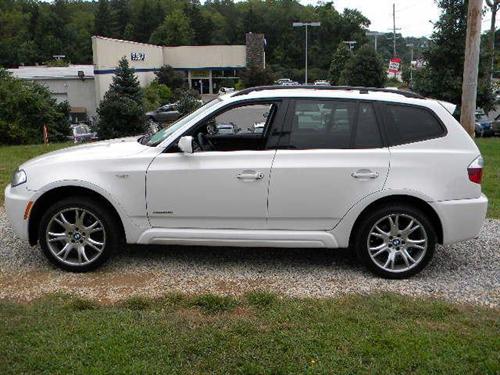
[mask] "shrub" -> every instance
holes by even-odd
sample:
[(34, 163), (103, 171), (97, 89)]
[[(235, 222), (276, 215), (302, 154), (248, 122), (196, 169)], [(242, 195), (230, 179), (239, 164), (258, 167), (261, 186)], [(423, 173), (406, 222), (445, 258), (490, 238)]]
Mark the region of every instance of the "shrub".
[(157, 81), (152, 81), (148, 86), (144, 88), (144, 107), (145, 111), (150, 111), (170, 102), (173, 96), (171, 89), (167, 86), (163, 84), (158, 83)]
[(64, 141), (69, 133), (69, 107), (66, 101), (58, 104), (46, 87), (36, 83), (15, 78), (8, 72), (0, 68), (0, 144), (26, 144), (43, 143), (43, 126), (47, 125), (49, 141)]

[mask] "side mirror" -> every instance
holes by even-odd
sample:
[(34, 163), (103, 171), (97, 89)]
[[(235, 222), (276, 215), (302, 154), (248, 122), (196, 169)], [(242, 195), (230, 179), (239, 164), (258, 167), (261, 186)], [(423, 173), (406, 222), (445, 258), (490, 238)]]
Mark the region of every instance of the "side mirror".
[(193, 153), (193, 137), (191, 136), (184, 136), (179, 139), (178, 144), (179, 149), (184, 153), (189, 154)]

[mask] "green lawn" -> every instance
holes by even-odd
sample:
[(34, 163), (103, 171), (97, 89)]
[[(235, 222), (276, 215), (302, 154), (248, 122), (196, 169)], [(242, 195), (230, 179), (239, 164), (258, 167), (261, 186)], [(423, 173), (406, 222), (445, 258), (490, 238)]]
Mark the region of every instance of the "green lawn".
[(488, 216), (495, 218), (500, 218), (500, 138), (496, 137), (497, 138), (482, 138), (476, 139), (476, 143), (477, 143), (485, 160), (485, 164), (482, 188), (483, 191), (489, 199)]
[(462, 307), (442, 302), (391, 295), (349, 296), (336, 299), (290, 299), (263, 292), (254, 292), (238, 299), (210, 295), (194, 296), (172, 295), (155, 301), (136, 298), (113, 306), (100, 306), (88, 301), (62, 296), (46, 297), (34, 303), (24, 305), (0, 302), (0, 367), (2, 374), (38, 373), (189, 374), (302, 374), (307, 373), (362, 374), (498, 374), (500, 370), (500, 338), (498, 310), (475, 307)]
[[(486, 162), (483, 183), (483, 190), (488, 197), (490, 202), (488, 213), (488, 217), (500, 218), (500, 138), (476, 139)], [(0, 187), (2, 191), (0, 195), (0, 204), (3, 204), (3, 189), (8, 184), (12, 173), (18, 165), (27, 160), (42, 153), (55, 150), (72, 144), (65, 143), (63, 144), (40, 145), (26, 146), (0, 146)]]

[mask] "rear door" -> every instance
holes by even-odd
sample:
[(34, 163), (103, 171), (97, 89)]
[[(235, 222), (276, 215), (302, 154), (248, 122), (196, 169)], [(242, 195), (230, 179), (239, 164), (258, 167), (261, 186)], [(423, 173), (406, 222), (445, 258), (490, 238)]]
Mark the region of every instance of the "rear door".
[(290, 103), (284, 129), (272, 168), (268, 201), (268, 228), (273, 229), (306, 230), (325, 230), (332, 229), (354, 204), (366, 196), (382, 189), (389, 170), (389, 153), (379, 127), (380, 117), (374, 102), (333, 99), (295, 99)]

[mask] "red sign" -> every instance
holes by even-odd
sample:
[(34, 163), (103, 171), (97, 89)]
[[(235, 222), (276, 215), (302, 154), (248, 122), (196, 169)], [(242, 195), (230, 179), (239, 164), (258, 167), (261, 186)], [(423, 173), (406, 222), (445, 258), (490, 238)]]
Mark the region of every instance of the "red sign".
[(399, 58), (391, 58), (390, 60), (388, 72), (391, 73), (397, 74), (399, 72), (400, 68), (401, 59)]

